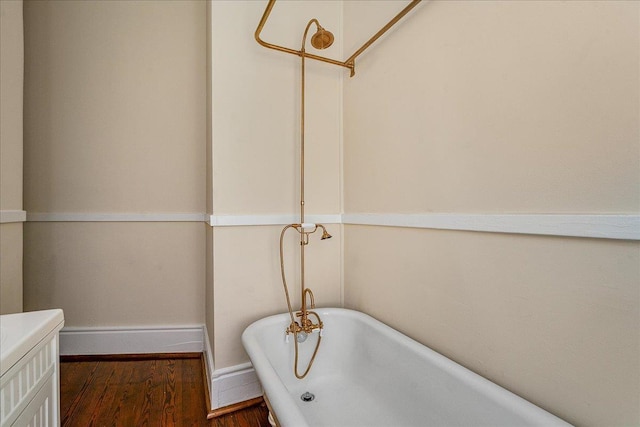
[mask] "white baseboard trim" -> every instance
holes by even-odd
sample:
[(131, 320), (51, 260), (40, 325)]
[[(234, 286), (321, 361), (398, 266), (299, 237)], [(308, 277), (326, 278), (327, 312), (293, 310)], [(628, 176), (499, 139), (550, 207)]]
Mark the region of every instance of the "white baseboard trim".
[(204, 340), (203, 338), (204, 346), (203, 351), (205, 363), (205, 375), (208, 389), (209, 403), (209, 410), (217, 409), (217, 407), (214, 407), (213, 390), (214, 390), (213, 385), (214, 361), (213, 358), (213, 348), (209, 339), (208, 330), (205, 324), (203, 328)]
[(22, 210), (0, 210), (0, 223), (5, 224), (3, 223), (8, 223), (25, 222), (27, 217), (26, 211)]
[(258, 378), (251, 364), (250, 362), (213, 371), (213, 377), (212, 375), (211, 400), (212, 410), (227, 406), (259, 397), (263, 395), (263, 390)]
[(210, 411), (234, 404), (246, 401), (263, 395), (263, 390), (255, 371), (249, 362), (234, 366), (215, 370), (214, 365), (212, 346), (208, 338), (207, 330), (205, 324), (204, 329), (204, 349), (207, 383), (209, 387), (210, 407)]
[(136, 328), (126, 327), (100, 328), (65, 327), (60, 332), (60, 355), (87, 355), (120, 354), (167, 353), (202, 352), (204, 347), (202, 324), (193, 326), (167, 327), (140, 327)]

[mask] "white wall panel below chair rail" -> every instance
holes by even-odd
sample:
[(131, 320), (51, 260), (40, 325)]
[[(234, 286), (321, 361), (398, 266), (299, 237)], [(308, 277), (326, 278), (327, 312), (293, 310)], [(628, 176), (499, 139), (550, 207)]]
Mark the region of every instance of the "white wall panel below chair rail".
[[(348, 214), (329, 214), (307, 215), (305, 221), (313, 223), (382, 226), (506, 233), (631, 240), (640, 240), (640, 215), (636, 214), (460, 214), (444, 213), (422, 214), (388, 214), (350, 213)], [(299, 217), (294, 214), (250, 215), (209, 215), (202, 213), (26, 213), (26, 220), (32, 222), (206, 222), (212, 227), (281, 225), (299, 222)], [(1, 211), (2, 223), (9, 222), (24, 221), (24, 211)]]

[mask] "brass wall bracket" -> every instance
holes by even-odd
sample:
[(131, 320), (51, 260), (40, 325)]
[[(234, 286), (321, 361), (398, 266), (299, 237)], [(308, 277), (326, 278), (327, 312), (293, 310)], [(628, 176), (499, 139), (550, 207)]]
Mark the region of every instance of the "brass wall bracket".
[(287, 53), (328, 63), (344, 67), (349, 69), (351, 78), (355, 75), (355, 60), (361, 54), (371, 45), (418, 4), (422, 0), (413, 0), (401, 11), (348, 58), (343, 61), (333, 59), (305, 52), (304, 50), (297, 50), (266, 42), (259, 37), (277, 0), (269, 0), (262, 17), (255, 32), (255, 38), (258, 43), (264, 47)]

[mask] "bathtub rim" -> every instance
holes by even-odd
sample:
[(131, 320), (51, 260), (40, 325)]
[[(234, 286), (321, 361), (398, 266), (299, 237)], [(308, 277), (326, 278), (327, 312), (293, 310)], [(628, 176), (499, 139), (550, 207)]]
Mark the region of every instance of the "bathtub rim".
[[(437, 367), (444, 370), (468, 387), (489, 397), (506, 408), (516, 411), (524, 419), (534, 425), (548, 425), (571, 426), (566, 421), (492, 381), (404, 334), (372, 316), (356, 310), (331, 307), (314, 309), (321, 317), (335, 315), (357, 319), (380, 332), (387, 338), (399, 342), (409, 350), (417, 352), (425, 358), (425, 362), (432, 363)], [(242, 342), (271, 405), (283, 426), (309, 426), (307, 420), (295, 403), (294, 399), (262, 350), (257, 335), (261, 328), (289, 323), (289, 313), (282, 313), (265, 317), (254, 322), (243, 331)], [(284, 328), (282, 334), (284, 340)]]

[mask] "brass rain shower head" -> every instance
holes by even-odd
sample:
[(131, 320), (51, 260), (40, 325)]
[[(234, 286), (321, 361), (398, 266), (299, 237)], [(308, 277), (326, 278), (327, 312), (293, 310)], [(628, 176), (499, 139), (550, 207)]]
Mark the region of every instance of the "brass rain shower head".
[(315, 34), (311, 37), (311, 43), (314, 48), (322, 50), (331, 46), (334, 40), (334, 37), (332, 33), (326, 30), (321, 26), (317, 24), (318, 29)]
[[(267, 42), (261, 39), (260, 35), (274, 7), (276, 0), (269, 0), (261, 19), (254, 34), (255, 39), (261, 46), (294, 55), (303, 56), (307, 58), (348, 68), (351, 72), (351, 78), (355, 73), (355, 60), (361, 54), (400, 20), (423, 0), (413, 0), (384, 26), (377, 32), (349, 57), (345, 60), (341, 61), (305, 52), (304, 42), (301, 51)], [(333, 39), (333, 35), (320, 27), (315, 18), (308, 23), (310, 24), (315, 21), (318, 26), (318, 30), (312, 39), (312, 46), (317, 49), (323, 49), (329, 47)], [(322, 39), (327, 40), (321, 42)]]

